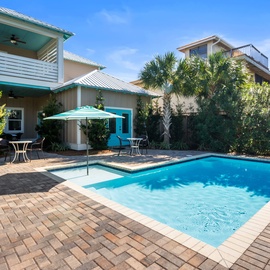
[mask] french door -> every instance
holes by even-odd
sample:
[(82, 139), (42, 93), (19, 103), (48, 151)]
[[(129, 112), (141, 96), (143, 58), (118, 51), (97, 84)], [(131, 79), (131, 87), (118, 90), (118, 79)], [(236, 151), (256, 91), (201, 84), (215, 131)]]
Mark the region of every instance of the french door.
[[(127, 109), (120, 109), (106, 108), (106, 112), (107, 111), (111, 113), (119, 115), (125, 117), (123, 118), (117, 118), (109, 119), (110, 138), (108, 142), (108, 146), (110, 147), (119, 145), (119, 139), (116, 137), (119, 136), (124, 139), (131, 137), (131, 130), (132, 126), (131, 115), (131, 110)], [(125, 143), (128, 144), (128, 141)]]

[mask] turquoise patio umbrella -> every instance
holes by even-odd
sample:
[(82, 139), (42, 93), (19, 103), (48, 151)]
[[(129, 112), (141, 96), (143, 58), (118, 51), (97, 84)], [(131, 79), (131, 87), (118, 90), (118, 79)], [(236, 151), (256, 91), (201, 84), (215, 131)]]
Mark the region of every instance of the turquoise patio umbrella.
[(124, 117), (114, 114), (101, 110), (97, 109), (92, 106), (81, 106), (83, 107), (78, 107), (75, 109), (71, 110), (51, 116), (44, 118), (44, 120), (86, 120), (86, 136), (87, 142), (86, 140), (87, 150), (87, 176), (89, 173), (89, 169), (88, 171), (89, 163), (89, 154), (88, 147), (89, 143), (88, 138), (88, 126), (87, 124), (88, 120), (97, 119), (101, 119), (120, 118), (124, 118)]

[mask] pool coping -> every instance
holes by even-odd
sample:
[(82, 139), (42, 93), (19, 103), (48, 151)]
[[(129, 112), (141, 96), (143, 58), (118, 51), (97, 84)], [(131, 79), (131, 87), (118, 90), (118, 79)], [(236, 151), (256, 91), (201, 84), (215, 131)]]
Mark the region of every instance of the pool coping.
[[(266, 227), (270, 222), (270, 201), (265, 205), (253, 216), (232, 235), (216, 248), (193, 237), (172, 228), (153, 219), (128, 208), (106, 198), (67, 180), (61, 178), (47, 171), (50, 170), (76, 167), (86, 165), (86, 162), (80, 162), (80, 163), (65, 165), (36, 168), (37, 171), (74, 190), (117, 212), (122, 214), (163, 235), (191, 249), (220, 264), (225, 267), (230, 268), (240, 257)], [(142, 165), (131, 168), (116, 164), (109, 164), (103, 161), (91, 161), (89, 165), (95, 164), (108, 166), (112, 168), (118, 169), (129, 172), (134, 172), (154, 168), (165, 166), (171, 164), (183, 163), (183, 162), (214, 156), (245, 160), (265, 162), (270, 163), (269, 161), (258, 158), (243, 157), (217, 154), (203, 154), (201, 155), (188, 157), (177, 160), (162, 163), (154, 165)]]

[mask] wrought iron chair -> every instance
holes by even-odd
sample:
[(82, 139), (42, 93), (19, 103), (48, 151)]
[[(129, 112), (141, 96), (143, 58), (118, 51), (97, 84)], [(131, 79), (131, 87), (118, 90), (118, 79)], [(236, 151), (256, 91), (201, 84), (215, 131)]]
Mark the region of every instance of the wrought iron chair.
[(143, 154), (143, 151), (144, 149), (146, 154), (149, 152), (147, 151), (149, 147), (149, 140), (147, 135), (142, 135), (137, 137), (142, 138), (142, 140), (140, 142), (139, 147), (141, 151), (141, 154)]
[(42, 137), (37, 139), (31, 144), (30, 144), (29, 148), (26, 150), (30, 152), (30, 160), (32, 160), (32, 153), (35, 152), (36, 152), (38, 158), (40, 159), (39, 152), (41, 152), (43, 156), (44, 160), (45, 158), (43, 150), (43, 145), (45, 138), (46, 137)]
[(119, 146), (120, 147), (114, 148), (119, 150), (118, 155), (119, 157), (120, 155), (122, 150), (126, 149), (127, 146), (129, 146), (129, 143), (128, 145), (124, 145), (123, 142), (125, 141), (129, 141), (122, 138), (119, 136), (116, 137), (119, 139)]
[(11, 163), (11, 151), (9, 143), (9, 141), (5, 139), (0, 138), (0, 152), (3, 153), (5, 158), (4, 160), (5, 162), (8, 155)]

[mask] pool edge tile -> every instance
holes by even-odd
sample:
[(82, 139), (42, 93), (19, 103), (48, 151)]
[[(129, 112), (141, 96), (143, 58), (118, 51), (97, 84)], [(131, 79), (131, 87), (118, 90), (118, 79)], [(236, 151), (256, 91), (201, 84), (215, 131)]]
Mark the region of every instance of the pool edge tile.
[[(72, 183), (73, 185), (66, 183), (70, 181), (66, 181), (56, 176), (54, 177), (46, 170), (47, 166), (42, 168), (37, 168), (36, 170), (48, 176), (56, 181), (69, 187), (94, 200), (104, 205), (109, 208), (114, 210), (140, 223), (149, 228), (154, 230), (183, 245), (228, 268), (232, 266), (259, 235), (262, 231), (270, 222), (270, 201), (265, 205), (251, 218), (232, 235), (217, 248), (211, 246), (184, 233), (175, 230), (165, 225), (163, 226), (156, 223), (150, 218), (146, 217), (139, 213), (121, 205), (103, 197), (91, 191)], [(131, 170), (131, 171), (143, 168), (144, 169), (152, 168), (157, 166), (139, 166)], [(97, 164), (108, 165), (98, 161), (93, 161), (92, 164)], [(59, 168), (72, 167), (72, 163), (67, 165)], [(176, 161), (166, 163), (168, 164), (179, 163)], [(115, 168), (124, 168), (121, 166), (115, 166)], [(237, 244), (243, 240), (244, 244)], [(206, 154), (207, 157), (210, 154)], [(235, 158), (234, 156), (229, 158)], [(85, 162), (81, 164), (85, 164)], [(216, 155), (219, 156), (223, 155)]]

